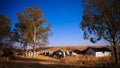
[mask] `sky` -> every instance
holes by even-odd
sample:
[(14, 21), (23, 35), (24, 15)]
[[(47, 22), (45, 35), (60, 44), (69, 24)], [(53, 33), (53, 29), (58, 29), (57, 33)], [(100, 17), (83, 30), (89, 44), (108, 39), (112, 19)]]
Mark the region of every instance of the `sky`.
[(16, 15), (16, 13), (18, 13), (24, 10), (25, 10), (25, 8), (29, 7), (36, 6), (41, 9), (43, 13), (45, 18), (47, 19), (47, 23), (52, 25), (52, 28), (51, 29), (53, 33), (53, 35), (49, 37), (49, 46), (73, 46), (90, 45), (106, 45), (110, 44), (106, 41), (102, 39), (102, 40), (94, 44), (93, 44), (88, 40), (84, 40), (83, 36), (83, 32), (80, 28), (80, 22), (82, 21), (82, 17), (84, 9), (84, 6), (82, 1), (80, 0), (0, 0), (0, 14), (2, 14), (10, 18), (12, 23), (12, 24), (11, 28), (13, 29), (14, 28), (14, 24), (18, 22)]

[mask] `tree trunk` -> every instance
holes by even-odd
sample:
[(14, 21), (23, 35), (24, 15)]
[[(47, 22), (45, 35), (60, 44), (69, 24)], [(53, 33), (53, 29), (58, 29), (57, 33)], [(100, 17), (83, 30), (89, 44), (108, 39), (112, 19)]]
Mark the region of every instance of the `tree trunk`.
[(116, 64), (120, 63), (119, 62), (119, 59), (118, 48), (117, 46), (113, 46), (114, 51), (115, 63)]
[(33, 42), (34, 40), (33, 49), (33, 59), (35, 55), (35, 51), (36, 41), (36, 27), (34, 27), (34, 31)]
[(35, 44), (33, 47), (33, 54), (32, 58), (36, 57), (35, 56)]
[(25, 43), (24, 47), (25, 53), (25, 58), (27, 55), (27, 43)]
[(115, 60), (115, 64), (118, 64), (119, 62), (119, 56), (118, 51), (117, 40), (116, 35), (113, 35), (113, 44), (114, 54)]

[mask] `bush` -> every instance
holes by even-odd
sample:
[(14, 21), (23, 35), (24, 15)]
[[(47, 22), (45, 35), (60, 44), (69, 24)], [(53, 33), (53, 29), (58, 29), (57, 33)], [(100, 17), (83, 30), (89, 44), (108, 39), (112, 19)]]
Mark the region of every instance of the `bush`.
[(7, 56), (7, 57), (11, 56), (15, 56), (16, 54), (16, 52), (11, 50), (8, 50), (7, 52), (6, 50), (2, 56)]
[(18, 52), (18, 54), (16, 55), (21, 56), (25, 55), (25, 53), (23, 52)]
[(1, 57), (4, 53), (1, 49), (0, 51), (0, 55)]

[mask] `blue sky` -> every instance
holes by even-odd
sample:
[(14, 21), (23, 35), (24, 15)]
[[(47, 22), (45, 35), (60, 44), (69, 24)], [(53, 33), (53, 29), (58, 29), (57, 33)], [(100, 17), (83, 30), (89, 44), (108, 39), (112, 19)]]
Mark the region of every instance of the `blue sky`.
[(18, 21), (16, 17), (16, 13), (18, 13), (25, 9), (27, 7), (36, 6), (40, 8), (43, 12), (44, 13), (44, 17), (47, 19), (47, 23), (50, 23), (52, 26), (51, 30), (52, 28), (53, 35), (49, 37), (49, 46), (66, 46), (73, 45), (71, 46), (84, 45), (106, 45), (109, 43), (104, 40), (102, 40), (95, 44), (93, 44), (87, 40), (84, 40), (83, 37), (83, 33), (81, 29), (80, 30), (79, 25), (82, 19), (82, 16), (84, 8), (83, 4), (81, 0), (0, 0), (0, 14), (2, 14), (9, 17), (10, 18), (12, 22), (12, 26), (10, 27), (14, 28), (14, 23), (17, 23)]

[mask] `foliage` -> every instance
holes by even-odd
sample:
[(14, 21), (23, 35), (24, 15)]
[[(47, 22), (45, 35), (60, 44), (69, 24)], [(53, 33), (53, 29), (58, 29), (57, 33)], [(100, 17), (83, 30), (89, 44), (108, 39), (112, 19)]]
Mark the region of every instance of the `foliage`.
[(84, 10), (83, 19), (80, 25), (82, 29), (84, 32), (84, 38), (86, 39), (90, 39), (91, 42), (95, 43), (101, 39), (102, 38), (106, 40), (113, 46), (116, 60), (117, 63), (118, 61), (118, 59), (117, 46), (120, 45), (120, 27), (119, 29), (120, 23), (120, 0), (84, 0), (85, 4), (84, 2), (85, 5)]
[(102, 38), (103, 38), (108, 41), (109, 41), (111, 45), (116, 46), (114, 45), (119, 45), (120, 43), (120, 27), (119, 29), (120, 23), (120, 1), (118, 0), (83, 0), (85, 1), (85, 5), (84, 10), (83, 19), (80, 25), (81, 25), (81, 27), (84, 32), (84, 38), (87, 39), (91, 39), (91, 42), (96, 42), (100, 40)]
[(0, 50), (3, 50), (9, 46), (5, 46), (8, 44), (8, 40), (10, 40), (8, 38), (10, 31), (11, 22), (9, 18), (3, 15), (0, 15)]
[(28, 45), (32, 45), (33, 49), (35, 49), (35, 47), (40, 46), (42, 46), (43, 43), (45, 45), (48, 41), (48, 37), (50, 34), (50, 30), (51, 26), (49, 23), (45, 28), (44, 25), (45, 21), (46, 23), (46, 19), (43, 18), (43, 14), (41, 10), (39, 8), (35, 7), (29, 7), (31, 8), (27, 8), (23, 11), (17, 14), (17, 19), (18, 17), (19, 22), (16, 26), (19, 28), (21, 36), (25, 42), (26, 46), (28, 43)]
[(10, 31), (10, 27), (11, 23), (9, 18), (3, 15), (0, 15), (0, 43), (1, 43), (3, 39), (7, 34), (8, 36), (8, 34)]
[(18, 40), (18, 34), (16, 32), (12, 32), (11, 29), (11, 22), (9, 18), (3, 15), (0, 15), (0, 50), (2, 50), (2, 51), (8, 48), (13, 48), (14, 46), (13, 47), (14, 43)]

